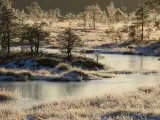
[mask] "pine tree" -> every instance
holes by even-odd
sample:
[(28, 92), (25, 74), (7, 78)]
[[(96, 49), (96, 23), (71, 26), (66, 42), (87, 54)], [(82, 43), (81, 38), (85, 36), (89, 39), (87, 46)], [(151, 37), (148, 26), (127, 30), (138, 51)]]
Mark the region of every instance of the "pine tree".
[(28, 43), (30, 45), (31, 55), (33, 55), (38, 56), (39, 52), (39, 49), (42, 42), (45, 42), (45, 39), (49, 37), (50, 33), (49, 35), (49, 32), (44, 30), (42, 25), (40, 24), (36, 24), (35, 22), (35, 24), (31, 26), (32, 25), (25, 25), (23, 28), (22, 37), (21, 35), (22, 43)]
[(144, 42), (144, 26), (146, 22), (146, 20), (148, 16), (148, 7), (143, 3), (145, 2), (142, 2), (138, 9), (137, 9), (135, 14), (136, 16), (136, 18), (141, 27), (141, 42)]
[(1, 39), (1, 45), (2, 49), (7, 50), (7, 55), (9, 56), (10, 54), (11, 40), (16, 37), (17, 33), (18, 33), (17, 28), (19, 23), (18, 22), (17, 17), (15, 13), (15, 11), (11, 6), (11, 2), (8, 0), (0, 0), (0, 29), (1, 27), (0, 31), (1, 37), (0, 35)]
[(29, 16), (30, 17), (34, 19), (37, 19), (42, 18), (43, 14), (44, 16), (44, 12), (40, 6), (37, 2), (33, 2), (33, 3), (26, 7), (27, 11), (27, 12)]
[(71, 28), (68, 28), (58, 34), (57, 39), (56, 39), (58, 47), (61, 51), (61, 52), (66, 54), (67, 55), (67, 59), (69, 62), (72, 58), (72, 51), (77, 47), (82, 45), (83, 44), (82, 41), (79, 36), (75, 35), (75, 34), (72, 30)]

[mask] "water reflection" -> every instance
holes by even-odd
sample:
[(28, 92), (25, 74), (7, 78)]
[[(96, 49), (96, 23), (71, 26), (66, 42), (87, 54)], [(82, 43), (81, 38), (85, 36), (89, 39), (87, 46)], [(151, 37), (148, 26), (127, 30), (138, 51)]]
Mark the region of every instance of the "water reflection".
[(0, 84), (0, 88), (5, 88), (13, 90), (15, 89), (22, 93), (23, 98), (27, 99), (29, 98), (33, 100), (38, 100), (42, 101), (47, 100), (62, 100), (66, 98), (78, 99), (81, 98), (94, 96), (112, 92), (117, 93), (129, 91), (134, 89), (142, 85), (155, 85), (160, 83), (160, 76), (159, 74), (151, 75), (140, 75), (136, 74), (138, 75), (125, 76), (121, 76), (117, 78), (113, 78), (108, 80), (95, 81), (79, 83), (61, 83), (41, 82), (43, 81), (37, 82), (39, 81), (31, 82), (26, 82), (22, 83), (18, 82), (15, 83), (15, 82), (6, 83), (4, 82)]
[(104, 57), (105, 58), (100, 61), (104, 64), (107, 65), (108, 65), (116, 69), (123, 70), (128, 70), (139, 71), (154, 70), (160, 70), (160, 62), (157, 57), (152, 57), (140, 56), (124, 55), (109, 55), (103, 54)]

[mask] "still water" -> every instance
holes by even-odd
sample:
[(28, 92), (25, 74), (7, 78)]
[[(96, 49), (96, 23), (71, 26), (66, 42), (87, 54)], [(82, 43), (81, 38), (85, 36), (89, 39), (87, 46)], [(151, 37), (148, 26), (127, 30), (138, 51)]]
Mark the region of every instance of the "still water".
[(160, 71), (160, 62), (157, 57), (144, 56), (132, 55), (114, 55), (105, 54), (101, 55), (104, 56), (104, 59), (101, 60), (102, 63), (106, 65), (110, 66), (117, 70), (117, 69), (122, 70), (126, 70), (139, 71), (143, 71), (150, 70), (148, 71), (156, 70)]
[[(134, 90), (138, 87), (140, 86), (151, 85), (156, 85), (160, 84), (160, 74), (158, 73), (159, 74), (143, 75), (139, 74), (129, 75), (120, 75), (114, 78), (109, 79), (105, 80), (90, 81), (90, 82), (75, 83), (69, 82), (71, 83), (55, 83), (42, 81), (26, 82), (8, 82), (10, 83), (2, 82), (0, 84), (0, 88), (4, 88), (12, 90), (17, 90), (22, 94), (23, 100), (19, 102), (16, 103), (16, 106), (20, 107), (21, 106), (26, 106), (34, 104), (34, 105), (41, 102), (57, 100), (74, 99), (78, 99), (96, 96), (111, 93), (117, 93), (126, 92)], [(101, 62), (107, 65), (111, 66), (115, 69), (126, 70), (141, 71), (152, 70), (156, 70), (160, 71), (160, 61), (158, 61), (158, 58), (154, 57), (148, 57), (121, 55), (110, 55), (106, 54), (106, 55), (102, 54), (105, 58), (100, 61)], [(23, 104), (24, 102), (25, 100), (25, 105)]]

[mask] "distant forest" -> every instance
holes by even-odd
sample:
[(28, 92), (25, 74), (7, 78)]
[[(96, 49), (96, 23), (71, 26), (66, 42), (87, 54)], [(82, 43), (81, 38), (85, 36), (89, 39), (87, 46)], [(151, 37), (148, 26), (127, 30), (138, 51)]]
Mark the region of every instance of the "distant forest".
[[(15, 0), (15, 7), (21, 9), (27, 8), (25, 7), (27, 6), (35, 1), (39, 3), (42, 8), (47, 10), (50, 9), (55, 8), (59, 8), (64, 12), (62, 13), (66, 13), (70, 12), (75, 13), (82, 12), (85, 6), (96, 4), (98, 4), (103, 8), (105, 8), (107, 3), (108, 4), (109, 4), (111, 0)], [(126, 7), (128, 12), (131, 12), (135, 10), (139, 4), (140, 2), (140, 0), (113, 0), (113, 1), (115, 5), (115, 6), (121, 8), (119, 7), (124, 6)]]

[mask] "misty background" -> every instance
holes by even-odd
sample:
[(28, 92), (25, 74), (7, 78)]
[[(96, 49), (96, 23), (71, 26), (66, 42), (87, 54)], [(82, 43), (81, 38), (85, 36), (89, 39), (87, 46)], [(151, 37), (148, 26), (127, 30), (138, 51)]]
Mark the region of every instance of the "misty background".
[(105, 9), (107, 4), (111, 3), (109, 2), (112, 1), (113, 1), (116, 7), (120, 7), (121, 9), (122, 5), (126, 7), (128, 12), (131, 12), (136, 9), (141, 1), (142, 0), (15, 0), (15, 7), (20, 9), (24, 9), (30, 4), (35, 1), (39, 3), (42, 8), (47, 10), (49, 9), (56, 8), (60, 8), (64, 14), (65, 13), (71, 12), (74, 13), (78, 13), (84, 10), (84, 7), (90, 5), (94, 4), (98, 4), (103, 8), (101, 9)]

